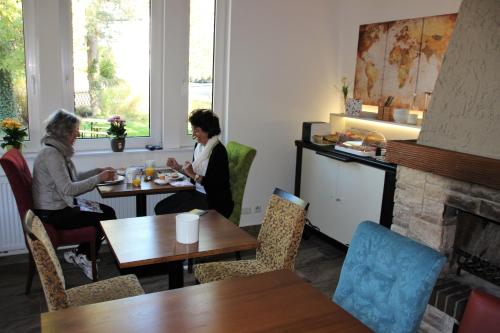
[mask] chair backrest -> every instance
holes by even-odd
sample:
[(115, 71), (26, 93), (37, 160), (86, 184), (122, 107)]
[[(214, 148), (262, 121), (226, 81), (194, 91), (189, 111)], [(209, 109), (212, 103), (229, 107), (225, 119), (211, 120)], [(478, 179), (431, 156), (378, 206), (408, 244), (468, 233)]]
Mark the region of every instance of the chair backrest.
[(470, 294), (464, 314), (460, 323), (458, 333), (475, 333), (479, 332), (484, 333), (490, 333), (499, 332), (500, 328), (500, 298), (491, 295), (476, 289), (474, 289)]
[(49, 311), (54, 311), (68, 307), (69, 303), (65, 288), (65, 281), (61, 266), (51, 242), (41, 221), (34, 214), (31, 210), (28, 210), (23, 225), (23, 229), (30, 249), (37, 268), (44, 292)]
[(239, 225), (241, 214), (242, 203), (249, 171), (252, 163), (256, 155), (256, 151), (254, 148), (232, 141), (227, 144), (226, 148), (227, 150), (229, 163), (230, 181), (232, 196), (234, 203), (233, 212), (229, 218), (235, 225)]
[(333, 298), (335, 302), (370, 328), (376, 332), (394, 333), (417, 332), (431, 293), (440, 272), (446, 260), (444, 256), (432, 249), (394, 232), (374, 222), (365, 221), (358, 226), (354, 234), (343, 265), (339, 281)]
[(264, 219), (258, 237), (259, 245), (256, 255), (257, 260), (261, 261), (268, 267), (274, 270), (283, 269), (293, 269), (296, 255), (298, 251), (305, 222), (307, 204), (302, 199), (298, 198), (287, 192), (276, 189), (270, 199), (265, 214)]
[(33, 208), (32, 183), (32, 176), (28, 166), (23, 156), (18, 149), (13, 148), (3, 155), (0, 159), (0, 164), (3, 168), (8, 179), (15, 197), (21, 221), (22, 221), (27, 211)]

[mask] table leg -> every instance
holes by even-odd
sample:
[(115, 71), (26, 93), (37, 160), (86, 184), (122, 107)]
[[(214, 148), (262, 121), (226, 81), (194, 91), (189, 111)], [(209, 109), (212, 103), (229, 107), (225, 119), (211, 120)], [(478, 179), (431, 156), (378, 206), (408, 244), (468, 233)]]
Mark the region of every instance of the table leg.
[(136, 194), (136, 215), (137, 217), (146, 216), (147, 212), (147, 206), (146, 195), (142, 194), (138, 194), (137, 196)]
[(181, 288), (184, 286), (183, 275), (183, 261), (181, 260), (179, 261), (168, 262), (169, 285), (169, 289), (174, 289)]

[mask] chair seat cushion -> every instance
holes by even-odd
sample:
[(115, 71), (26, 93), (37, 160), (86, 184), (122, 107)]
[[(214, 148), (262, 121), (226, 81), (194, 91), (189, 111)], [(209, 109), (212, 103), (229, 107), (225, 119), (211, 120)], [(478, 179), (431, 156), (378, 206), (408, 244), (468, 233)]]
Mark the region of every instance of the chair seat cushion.
[(194, 272), (196, 279), (201, 283), (206, 283), (214, 281), (222, 280), (234, 277), (243, 277), (261, 273), (267, 272), (272, 270), (259, 261), (257, 260), (240, 260), (238, 261), (227, 261), (208, 263), (195, 265)]
[(68, 301), (70, 306), (79, 306), (107, 301), (140, 295), (144, 294), (144, 291), (135, 275), (132, 274), (108, 279), (77, 287), (66, 290)]
[(52, 225), (44, 223), (45, 229), (54, 247), (56, 248), (60, 246), (77, 244), (95, 241), (96, 237), (96, 228), (92, 226), (73, 229), (55, 229)]

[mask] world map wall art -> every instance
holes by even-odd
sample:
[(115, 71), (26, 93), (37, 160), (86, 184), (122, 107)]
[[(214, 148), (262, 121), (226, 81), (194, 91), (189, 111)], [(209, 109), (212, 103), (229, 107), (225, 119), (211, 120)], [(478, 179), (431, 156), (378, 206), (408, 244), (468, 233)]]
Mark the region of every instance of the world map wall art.
[(360, 25), (354, 89), (354, 98), (361, 99), (366, 105), (382, 105), (391, 95), (393, 98), (391, 106), (396, 107), (424, 110), (426, 106), (426, 93), (432, 93), (445, 54), (456, 22), (457, 14), (442, 15), (370, 24)]

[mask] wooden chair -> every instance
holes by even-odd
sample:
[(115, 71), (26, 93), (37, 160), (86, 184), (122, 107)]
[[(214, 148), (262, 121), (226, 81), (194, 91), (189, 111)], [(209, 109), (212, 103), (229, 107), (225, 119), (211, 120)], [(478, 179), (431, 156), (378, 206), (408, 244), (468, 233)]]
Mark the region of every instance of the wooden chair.
[(461, 321), (459, 326), (458, 333), (496, 333), (500, 332), (500, 298), (491, 295), (477, 289), (473, 289), (470, 295)]
[(194, 266), (194, 271), (197, 281), (203, 283), (235, 277), (239, 277), (283, 269), (288, 269), (293, 270), (296, 256), (304, 227), (307, 205), (303, 200), (279, 189), (276, 189), (270, 199), (258, 237), (259, 246), (256, 252), (256, 259), (250, 260), (227, 261), (199, 264)]
[(28, 210), (23, 223), (23, 229), (37, 268), (44, 292), (49, 311), (54, 311), (70, 307), (96, 303), (117, 299), (135, 296), (145, 294), (141, 286), (135, 275), (130, 275), (122, 276), (88, 284), (70, 289), (66, 289), (65, 282), (60, 263), (44, 226), (31, 210)]
[(375, 332), (394, 333), (404, 333), (417, 332), (428, 302), (429, 298), (438, 276), (446, 260), (444, 256), (430, 248), (373, 222), (365, 221), (358, 225), (351, 242), (342, 269), (340, 278), (332, 300)]
[[(16, 149), (11, 149), (0, 158), (0, 164), (3, 168), (11, 186), (16, 202), (21, 222), (22, 222), (28, 210), (33, 208), (32, 185), (32, 176), (28, 166), (22, 154)], [(46, 224), (45, 228), (54, 247), (84, 243), (90, 243), (92, 267), (93, 271), (93, 280), (97, 281), (97, 272), (95, 247), (96, 229), (93, 227), (85, 227), (67, 230), (56, 230), (53, 226)], [(25, 291), (27, 295), (30, 291), (35, 270), (35, 265), (31, 253), (29, 254), (29, 268)], [(26, 238), (25, 239), (26, 245), (29, 250)]]

